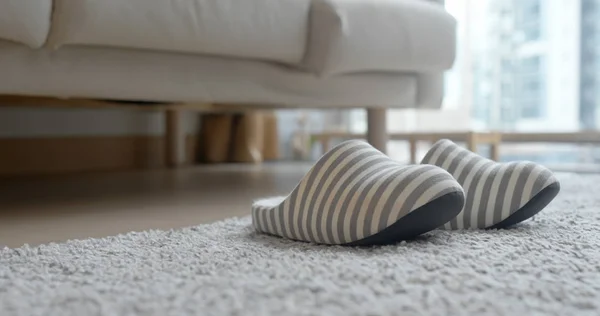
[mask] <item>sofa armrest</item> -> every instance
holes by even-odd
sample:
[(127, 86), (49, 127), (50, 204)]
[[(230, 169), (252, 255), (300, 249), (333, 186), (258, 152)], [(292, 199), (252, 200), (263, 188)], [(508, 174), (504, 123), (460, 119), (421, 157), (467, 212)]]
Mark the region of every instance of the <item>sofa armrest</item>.
[(456, 20), (446, 12), (443, 6), (429, 1), (403, 0), (314, 0), (311, 10), (310, 32), (308, 50), (303, 63), (310, 71), (323, 75), (371, 71), (433, 72), (446, 70), (451, 67), (455, 59), (456, 31)]
[(444, 77), (443, 73), (422, 73), (416, 74), (417, 78), (417, 88), (415, 108), (422, 109), (440, 109), (442, 106), (444, 95)]

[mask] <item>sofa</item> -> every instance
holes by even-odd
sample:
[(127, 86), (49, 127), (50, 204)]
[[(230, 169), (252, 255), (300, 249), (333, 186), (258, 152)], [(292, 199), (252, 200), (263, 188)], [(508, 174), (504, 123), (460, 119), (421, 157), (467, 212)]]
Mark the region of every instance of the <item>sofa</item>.
[(386, 138), (385, 111), (390, 108), (440, 108), (443, 92), (443, 72), (452, 66), (455, 58), (456, 22), (439, 1), (423, 0), (97, 0), (2, 0), (0, 6), (0, 95), (15, 97), (39, 96), (66, 99), (114, 100), (118, 101), (234, 104), (240, 107), (307, 108), (362, 107), (368, 110), (368, 140), (384, 151)]

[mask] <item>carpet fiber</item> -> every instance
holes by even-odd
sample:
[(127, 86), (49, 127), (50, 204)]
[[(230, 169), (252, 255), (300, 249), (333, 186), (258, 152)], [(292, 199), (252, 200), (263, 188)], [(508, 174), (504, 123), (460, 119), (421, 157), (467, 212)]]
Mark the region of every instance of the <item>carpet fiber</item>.
[(349, 248), (313, 245), (255, 234), (250, 227), (249, 218), (235, 219), (174, 231), (149, 231), (99, 239), (0, 250), (0, 315), (267, 315), (315, 315), (459, 315), (466, 314), (489, 315), (598, 315), (600, 308), (600, 195), (596, 189), (600, 175), (560, 174), (562, 191), (554, 202), (537, 217), (513, 229), (489, 231), (435, 231), (412, 241), (392, 246), (369, 248)]

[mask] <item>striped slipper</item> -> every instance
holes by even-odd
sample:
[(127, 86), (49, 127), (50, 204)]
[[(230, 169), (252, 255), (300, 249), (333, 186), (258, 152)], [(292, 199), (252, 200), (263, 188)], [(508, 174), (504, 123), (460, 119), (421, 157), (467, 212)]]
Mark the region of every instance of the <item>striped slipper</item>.
[(252, 207), (252, 223), (257, 231), (295, 240), (326, 244), (361, 246), (395, 243), (402, 240), (410, 239), (439, 227), (457, 215), (463, 207), (464, 195), (461, 186), (443, 169), (433, 166), (404, 166), (394, 161), (365, 142), (353, 140), (342, 143), (321, 157), (291, 193), (286, 197), (278, 197), (256, 201)]
[(530, 218), (539, 212), (554, 199), (560, 189), (560, 184), (551, 171), (541, 165), (530, 162), (497, 163), (473, 153), (448, 140), (439, 140), (429, 151), (423, 159), (422, 164), (438, 166), (448, 171), (462, 186), (466, 195), (466, 202), (463, 211), (454, 219), (444, 225), (444, 229), (495, 228), (504, 228), (518, 223)]

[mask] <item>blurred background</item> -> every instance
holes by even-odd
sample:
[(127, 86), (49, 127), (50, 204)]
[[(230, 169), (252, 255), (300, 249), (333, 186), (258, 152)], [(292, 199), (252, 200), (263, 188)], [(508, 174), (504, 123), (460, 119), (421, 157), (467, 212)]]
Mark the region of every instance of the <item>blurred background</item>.
[[(458, 20), (457, 41), (457, 58), (453, 68), (445, 74), (445, 96), (441, 110), (398, 109), (389, 111), (387, 125), (390, 133), (504, 132), (533, 134), (538, 133), (571, 133), (565, 139), (578, 139), (574, 133), (599, 130), (600, 117), (600, 0), (445, 0), (445, 8)], [(163, 111), (129, 111), (126, 106), (118, 108), (60, 107), (27, 107), (5, 104), (0, 109), (0, 175), (10, 175), (137, 169), (163, 166), (163, 136), (166, 130)], [(365, 135), (367, 122), (365, 109), (350, 110), (278, 110), (268, 113), (272, 124), (263, 130), (270, 136), (269, 154), (255, 160), (248, 152), (233, 160), (217, 159), (211, 162), (254, 162), (266, 160), (291, 161), (313, 161), (324, 151), (316, 136), (323, 133), (337, 133), (347, 138)], [(503, 139), (499, 152), (501, 161), (526, 159), (543, 163), (557, 170), (600, 171), (600, 150), (598, 144), (569, 141), (537, 143), (530, 139), (522, 142)], [(206, 115), (190, 111), (182, 115), (180, 124), (186, 136), (187, 163), (206, 161), (197, 152), (203, 134), (218, 140), (229, 140), (231, 135), (220, 136), (224, 121), (229, 126), (246, 124), (229, 118), (217, 117), (212, 123), (217, 129), (204, 132)], [(409, 143), (403, 140), (390, 140), (387, 153), (403, 162), (410, 162)], [(417, 160), (423, 156), (430, 143), (418, 142)], [(490, 146), (481, 145), (477, 149), (485, 155)], [(261, 125), (257, 120), (241, 118), (250, 124)], [(344, 137), (336, 137), (329, 145), (342, 141)]]
[[(410, 109), (391, 111), (388, 118), (389, 132), (480, 131), (533, 132), (569, 132), (597, 130), (600, 124), (600, 0), (445, 0), (446, 9), (458, 20), (458, 43), (457, 60), (453, 69), (445, 75), (445, 98), (442, 112)], [(519, 144), (502, 144), (500, 160), (533, 159), (559, 168), (600, 169), (600, 149), (592, 145), (523, 143)], [(310, 133), (335, 130), (350, 133), (366, 133), (366, 113), (363, 109), (346, 111), (280, 112), (281, 126), (288, 127), (281, 129), (282, 152), (287, 159), (293, 156), (290, 139), (293, 134), (292, 125), (298, 127), (298, 118), (307, 114)], [(389, 145), (389, 154), (399, 160), (408, 161), (407, 143), (393, 140)], [(314, 145), (312, 158), (321, 151)], [(421, 156), (426, 148), (420, 147)]]

